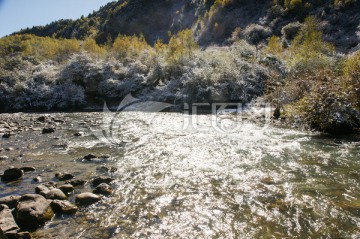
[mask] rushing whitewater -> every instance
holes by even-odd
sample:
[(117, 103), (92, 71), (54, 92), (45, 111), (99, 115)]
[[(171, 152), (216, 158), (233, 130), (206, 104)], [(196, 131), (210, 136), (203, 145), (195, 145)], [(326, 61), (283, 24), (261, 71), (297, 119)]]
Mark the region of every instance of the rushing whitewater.
[[(34, 238), (321, 238), (358, 238), (360, 234), (360, 149), (359, 138), (336, 139), (316, 134), (244, 122), (233, 132), (218, 131), (212, 123), (213, 116), (206, 114), (196, 116), (196, 124), (188, 122), (187, 115), (175, 113), (122, 112), (116, 116), (112, 134), (121, 144), (107, 144), (95, 137), (94, 131), (102, 131), (103, 113), (75, 113), (61, 114), (68, 123), (53, 135), (45, 136), (30, 132), (24, 132), (13, 139), (1, 141), (1, 147), (16, 147), (11, 156), (23, 155), (22, 159), (13, 162), (14, 166), (26, 163), (40, 169), (44, 181), (53, 179), (55, 172), (64, 171), (75, 174), (77, 178), (87, 180), (99, 173), (99, 165), (117, 166), (118, 170), (110, 175), (117, 180), (112, 184), (115, 190), (114, 194), (89, 208), (82, 209), (74, 216), (57, 217), (33, 234)], [(0, 196), (32, 192), (34, 185), (30, 182), (35, 173), (20, 183), (0, 186)], [(109, 154), (110, 158), (100, 162), (83, 162), (77, 159), (89, 153)], [(77, 138), (72, 136), (76, 129), (86, 132), (85, 137)], [(75, 193), (90, 190), (90, 185), (76, 189)], [(6, 165), (0, 161), (1, 168)], [(236, 117), (230, 114), (225, 117)]]

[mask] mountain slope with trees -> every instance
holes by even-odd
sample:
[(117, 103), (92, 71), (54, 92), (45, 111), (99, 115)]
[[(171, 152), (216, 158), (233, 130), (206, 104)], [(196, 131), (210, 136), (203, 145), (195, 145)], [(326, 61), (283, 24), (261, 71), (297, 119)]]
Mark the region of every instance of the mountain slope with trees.
[(182, 107), (184, 103), (205, 102), (271, 103), (274, 108), (274, 119), (295, 127), (302, 127), (332, 133), (358, 132), (360, 127), (360, 60), (359, 41), (360, 37), (359, 4), (356, 0), (315, 1), (289, 0), (264, 1), (198, 0), (189, 1), (175, 0), (159, 1), (130, 0), (109, 3), (98, 11), (75, 21), (62, 20), (43, 27), (35, 27), (0, 39), (0, 111), (37, 110), (74, 110), (102, 106), (104, 101), (117, 103), (129, 93), (141, 99), (167, 102)]
[(108, 4), (99, 10), (77, 20), (61, 20), (50, 24), (20, 31), (23, 34), (33, 34), (39, 36), (50, 36), (58, 38), (74, 38), (83, 40), (88, 37), (96, 39), (97, 43), (103, 44), (109, 41), (113, 41), (119, 34), (128, 35), (143, 35), (149, 44), (154, 44), (158, 38), (165, 42), (169, 40), (169, 32), (175, 35), (178, 31), (191, 28), (199, 44), (203, 45), (216, 44), (225, 44), (250, 25), (257, 24), (267, 29), (272, 35), (281, 36), (288, 40), (281, 30), (289, 24), (302, 23), (307, 16), (311, 15), (320, 20), (325, 39), (335, 45), (339, 51), (347, 52), (359, 47), (359, 40), (360, 4), (357, 0), (224, 0), (194, 0), (190, 1), (180, 0), (156, 0), (152, 1), (140, 0), (119, 0)]

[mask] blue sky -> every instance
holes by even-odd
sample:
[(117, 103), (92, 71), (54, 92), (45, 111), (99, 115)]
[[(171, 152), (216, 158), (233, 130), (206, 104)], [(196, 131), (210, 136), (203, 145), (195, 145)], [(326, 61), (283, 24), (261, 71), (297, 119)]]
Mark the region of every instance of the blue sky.
[(102, 6), (114, 0), (0, 0), (0, 37), (10, 34), (23, 28), (41, 25), (45, 25), (53, 21), (61, 19), (77, 19), (82, 15), (86, 16), (94, 10), (98, 10)]

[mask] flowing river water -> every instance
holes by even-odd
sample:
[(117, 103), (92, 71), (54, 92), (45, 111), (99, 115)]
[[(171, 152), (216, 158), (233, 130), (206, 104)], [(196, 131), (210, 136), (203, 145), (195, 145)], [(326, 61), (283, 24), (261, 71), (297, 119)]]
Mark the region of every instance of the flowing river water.
[[(0, 161), (0, 168), (11, 166), (36, 166), (37, 172), (27, 173), (22, 181), (10, 184), (0, 183), (0, 197), (15, 194), (33, 193), (36, 184), (31, 180), (40, 173), (44, 181), (54, 181), (54, 173), (65, 171), (74, 174), (77, 179), (87, 180), (100, 175), (107, 175), (117, 179), (111, 184), (114, 189), (113, 195), (90, 207), (82, 208), (73, 216), (57, 216), (33, 234), (34, 238), (231, 238), (360, 238), (360, 138), (335, 138), (313, 133), (261, 125), (245, 122), (233, 132), (225, 133), (215, 129), (210, 123), (213, 116), (204, 114), (197, 117), (198, 129), (184, 130), (185, 115), (179, 113), (121, 112), (111, 124), (111, 135), (106, 138), (121, 144), (108, 144), (97, 137), (103, 130), (103, 113), (59, 113), (50, 115), (64, 118), (66, 123), (59, 126), (54, 134), (42, 135), (39, 131), (28, 130), (0, 142), (0, 148), (11, 147), (15, 149), (6, 153), (13, 161)], [(98, 155), (105, 154), (111, 156), (95, 162), (85, 162), (79, 158), (90, 153)], [(116, 167), (117, 172), (107, 173), (100, 169), (104, 165)], [(75, 193), (93, 190), (87, 183), (84, 187), (76, 188)], [(73, 137), (75, 131), (85, 131), (84, 137)], [(37, 116), (24, 114), (25, 119)]]

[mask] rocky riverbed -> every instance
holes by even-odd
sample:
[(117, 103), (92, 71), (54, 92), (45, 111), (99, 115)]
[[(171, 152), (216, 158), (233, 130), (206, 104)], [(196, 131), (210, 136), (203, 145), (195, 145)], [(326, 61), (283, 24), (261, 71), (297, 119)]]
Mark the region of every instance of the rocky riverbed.
[[(217, 237), (233, 238), (286, 237), (305, 238), (309, 237), (346, 238), (356, 238), (360, 236), (360, 195), (358, 189), (360, 185), (360, 139), (356, 137), (334, 138), (314, 133), (285, 129), (245, 122), (233, 131), (220, 132), (223, 123), (215, 122), (211, 115), (200, 115), (190, 123), (188, 116), (177, 113), (158, 113), (124, 112), (120, 114), (100, 113), (0, 114), (0, 172), (0, 229), (9, 238), (159, 238), (176, 237), (180, 238)], [(223, 118), (228, 120), (232, 115)]]
[[(107, 154), (91, 154), (91, 150), (85, 145), (79, 147), (69, 144), (68, 138), (72, 138), (80, 144), (82, 137), (87, 137), (84, 132), (75, 130), (81, 125), (96, 125), (95, 121), (89, 120), (68, 123), (72, 120), (61, 114), (18, 114), (2, 114), (0, 122), (0, 134), (2, 138), (0, 146), (1, 183), (0, 200), (0, 229), (7, 238), (31, 238), (31, 234), (55, 217), (61, 217), (65, 215), (75, 215), (80, 207), (87, 207), (100, 201), (105, 197), (111, 196), (113, 189), (110, 185), (114, 180), (111, 176), (117, 169), (111, 162), (111, 156)], [(89, 154), (79, 156), (78, 151)], [(64, 167), (69, 171), (61, 171)], [(69, 161), (65, 163), (67, 157)]]

